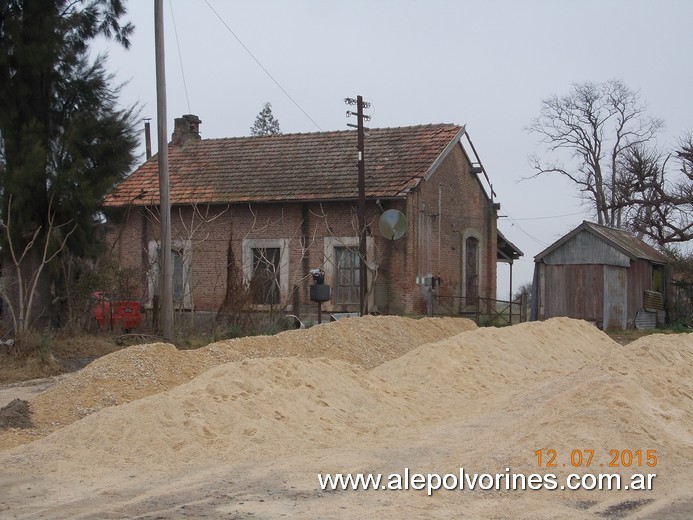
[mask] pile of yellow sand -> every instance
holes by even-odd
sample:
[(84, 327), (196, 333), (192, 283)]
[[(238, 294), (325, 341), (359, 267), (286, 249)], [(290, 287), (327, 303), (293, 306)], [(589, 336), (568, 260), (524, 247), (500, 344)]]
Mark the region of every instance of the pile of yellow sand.
[[(565, 318), (501, 329), (480, 329), (463, 333), (433, 345), (425, 345), (369, 371), (352, 364), (326, 359), (270, 358), (226, 363), (170, 390), (92, 415), (14, 453), (30, 455), (45, 468), (123, 466), (135, 463), (153, 467), (217, 461), (240, 462), (296, 451), (338, 447), (345, 443), (411, 443), (424, 429), (440, 423), (447, 426), (486, 417), (485, 436), (467, 449), (478, 454), (478, 463), (488, 465), (500, 445), (516, 465), (533, 461), (529, 454), (542, 447), (569, 450), (579, 446), (663, 449), (678, 438), (679, 444), (667, 450), (690, 449), (691, 433), (690, 401), (691, 389), (691, 344), (688, 338), (675, 342), (655, 339), (642, 340), (632, 347), (622, 347), (588, 324)], [(669, 424), (675, 412), (682, 424)], [(649, 374), (657, 379), (648, 383), (642, 379)]]
[[(254, 357), (218, 365), (182, 384), (130, 403), (101, 410), (32, 443), (0, 453), (0, 464), (21, 473), (56, 472), (62, 475), (98, 475), (115, 470), (175, 474), (223, 465), (227, 467), (271, 463), (287, 475), (356, 471), (399, 472), (406, 466), (422, 471), (455, 472), (460, 466), (475, 472), (503, 473), (507, 467), (524, 474), (554, 472), (562, 479), (569, 473), (657, 473), (657, 487), (644, 495), (602, 491), (498, 493), (443, 493), (432, 498), (407, 493), (399, 507), (434, 507), (451, 515), (471, 511), (476, 517), (506, 517), (509, 508), (523, 518), (604, 516), (609, 507), (640, 507), (652, 500), (655, 505), (686, 498), (693, 473), (690, 457), (693, 446), (693, 335), (647, 337), (623, 347), (586, 322), (558, 318), (501, 329), (475, 329), (411, 349), (397, 357), (389, 350), (390, 360), (367, 368), (343, 360), (313, 357), (315, 351), (329, 352), (334, 338), (327, 327), (282, 335), (283, 345), (264, 346), (267, 352), (285, 357)], [(658, 466), (608, 467), (612, 450), (657, 451)], [(571, 467), (572, 451), (594, 451), (593, 467)], [(557, 468), (538, 467), (535, 451), (542, 450), (545, 463), (550, 449), (557, 452)], [(314, 334), (300, 356), (288, 357), (289, 347)], [(352, 341), (383, 341), (382, 337), (359, 337), (353, 332), (342, 334)], [(359, 322), (351, 320), (337, 326), (358, 328)], [(209, 347), (220, 358), (224, 345)], [(628, 505), (628, 498), (646, 501)], [(258, 356), (263, 347), (254, 345)]]
[(63, 380), (31, 401), (32, 419), (37, 428), (32, 431), (0, 433), (0, 449), (28, 442), (104, 408), (123, 404), (167, 390), (189, 381), (211, 367), (227, 362), (253, 358), (298, 356), (304, 358), (324, 357), (335, 360), (342, 360), (369, 368), (398, 357), (419, 345), (436, 341), (477, 327), (472, 321), (460, 318), (426, 318), (418, 320), (393, 316), (367, 316), (362, 318), (343, 320), (304, 330), (287, 331), (274, 336), (249, 337), (218, 342), (194, 351), (180, 351), (171, 345), (160, 343), (130, 347), (96, 360), (79, 372)]

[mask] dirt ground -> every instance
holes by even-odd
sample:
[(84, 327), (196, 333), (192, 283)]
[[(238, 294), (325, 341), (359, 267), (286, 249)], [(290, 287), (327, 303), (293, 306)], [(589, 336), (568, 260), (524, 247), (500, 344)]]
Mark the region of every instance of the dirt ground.
[[(31, 431), (0, 431), (0, 518), (450, 518), (685, 519), (693, 517), (693, 459), (693, 335), (647, 336), (624, 347), (582, 321), (560, 319), (502, 329), (478, 329), (465, 323), (381, 317), (267, 338), (220, 343), (195, 353), (181, 353), (161, 345), (132, 347), (105, 357), (73, 375), (63, 376), (48, 390), (32, 396), (30, 387), (19, 385), (0, 389), (0, 404), (24, 394), (38, 420), (53, 421)], [(317, 473), (400, 473), (404, 471), (454, 473), (462, 467), (469, 472), (555, 473), (562, 479), (569, 471), (596, 473), (608, 461), (611, 450), (655, 450), (659, 458), (656, 467), (622, 467), (615, 470), (625, 478), (636, 472), (657, 474), (652, 491), (491, 490), (419, 491), (372, 490), (320, 491)], [(594, 468), (571, 468), (570, 455), (573, 450), (595, 450)], [(535, 451), (557, 450), (559, 463), (555, 469), (538, 466)]]
[(4, 407), (11, 401), (15, 399), (20, 399), (29, 401), (41, 393), (54, 385), (59, 381), (71, 374), (61, 374), (61, 375), (44, 378), (36, 379), (14, 383), (0, 385), (0, 408)]

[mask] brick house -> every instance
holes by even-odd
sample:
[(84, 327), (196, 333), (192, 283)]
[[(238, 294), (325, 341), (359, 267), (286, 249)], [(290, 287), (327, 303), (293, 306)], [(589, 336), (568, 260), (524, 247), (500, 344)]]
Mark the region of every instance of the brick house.
[[(200, 139), (198, 117), (187, 115), (176, 120), (169, 153), (174, 298), (176, 307), (215, 314), (230, 291), (251, 287), (248, 305), (256, 311), (279, 307), (303, 318), (316, 313), (316, 305), (309, 300), (310, 269), (323, 268), (326, 284), (331, 285), (331, 300), (322, 305), (325, 312), (353, 312), (359, 309), (359, 264), (356, 202), (357, 192), (356, 131), (339, 131), (255, 137)], [(424, 314), (431, 310), (431, 298), (449, 298), (460, 312), (480, 296), (496, 298), (497, 222), (498, 203), (494, 203), (492, 187), (463, 125), (438, 124), (397, 128), (371, 129), (365, 139), (368, 294), (369, 311), (393, 314)], [(148, 307), (157, 291), (158, 156), (153, 156), (111, 192), (105, 201), (108, 208), (122, 212), (122, 225), (114, 235), (116, 256), (120, 266), (141, 269), (141, 283), (136, 296)], [(405, 213), (408, 223), (406, 236), (393, 242), (378, 232), (378, 217), (391, 207)]]

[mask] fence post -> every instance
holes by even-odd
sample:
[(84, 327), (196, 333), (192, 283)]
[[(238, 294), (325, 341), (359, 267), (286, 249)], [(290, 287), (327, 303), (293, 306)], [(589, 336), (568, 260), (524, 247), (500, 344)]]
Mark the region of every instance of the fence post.
[(527, 321), (527, 307), (528, 293), (524, 292), (522, 292), (520, 298), (520, 321), (523, 322)]

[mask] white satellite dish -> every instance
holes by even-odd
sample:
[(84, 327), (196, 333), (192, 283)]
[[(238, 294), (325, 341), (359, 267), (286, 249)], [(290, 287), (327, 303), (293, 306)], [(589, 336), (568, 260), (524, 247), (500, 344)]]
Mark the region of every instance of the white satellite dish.
[(401, 211), (394, 209), (389, 209), (384, 212), (379, 219), (378, 226), (381, 233), (384, 237), (390, 240), (396, 240), (403, 237), (406, 233), (407, 229), (407, 220), (405, 215)]

